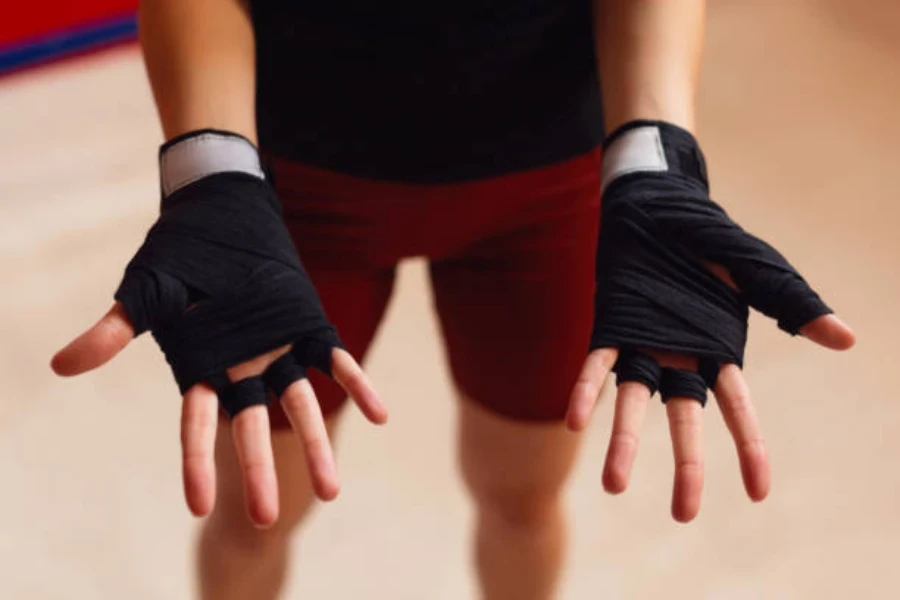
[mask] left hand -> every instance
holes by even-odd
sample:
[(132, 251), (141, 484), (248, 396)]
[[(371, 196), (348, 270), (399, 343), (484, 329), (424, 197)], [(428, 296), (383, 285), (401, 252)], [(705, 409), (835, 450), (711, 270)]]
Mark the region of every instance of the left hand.
[(623, 126), (605, 149), (603, 218), (598, 249), (597, 312), (591, 350), (572, 393), (566, 420), (570, 430), (584, 429), (610, 371), (617, 371), (619, 384), (613, 427), (603, 475), (604, 488), (612, 494), (626, 490), (637, 450), (640, 432), (649, 399), (658, 387), (666, 404), (675, 463), (672, 516), (683, 523), (692, 520), (699, 511), (703, 482), (702, 411), (707, 386), (711, 387), (736, 446), (746, 492), (754, 502), (766, 498), (770, 487), (770, 467), (765, 446), (742, 370), (748, 304), (778, 319), (782, 328), (830, 349), (846, 350), (856, 342), (854, 332), (833, 314), (777, 251), (738, 227), (708, 196), (702, 155), (690, 134), (666, 123), (636, 123)]

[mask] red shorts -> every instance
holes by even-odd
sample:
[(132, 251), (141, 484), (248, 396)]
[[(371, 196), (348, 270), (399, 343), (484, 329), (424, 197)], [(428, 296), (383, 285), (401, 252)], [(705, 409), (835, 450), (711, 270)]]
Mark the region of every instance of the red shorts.
[[(291, 235), (328, 314), (351, 355), (362, 361), (389, 302), (398, 261), (408, 256), (426, 256), (430, 261), (430, 276), (452, 375), (462, 393), (500, 415), (522, 420), (559, 420), (565, 415), (570, 391), (587, 354), (593, 314), (594, 268), (600, 199), (599, 150), (552, 166), (476, 181), (437, 185), (410, 184), (362, 179), (273, 158), (274, 179)], [(325, 414), (336, 411), (347, 398), (339, 385), (317, 372), (311, 372), (311, 380)], [(288, 427), (288, 422), (278, 402), (269, 405), (273, 428)]]

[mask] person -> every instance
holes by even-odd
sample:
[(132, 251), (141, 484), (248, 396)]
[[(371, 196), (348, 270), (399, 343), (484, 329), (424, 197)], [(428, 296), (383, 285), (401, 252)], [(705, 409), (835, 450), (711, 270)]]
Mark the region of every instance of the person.
[(737, 226), (709, 197), (705, 164), (694, 136), (695, 98), (705, 19), (703, 0), (463, 0), (439, 5), (404, 1), (144, 0), (139, 10), (140, 42), (166, 140), (160, 154), (162, 213), (130, 265), (109, 314), (53, 357), (53, 370), (69, 376), (101, 366), (144, 330), (154, 333), (183, 392), (182, 442), (185, 495), (191, 512), (207, 518), (199, 541), (199, 579), (203, 598), (274, 598), (286, 575), (289, 538), (314, 501), (334, 498), (340, 489), (331, 448), (347, 394), (373, 423), (385, 423), (386, 408), (360, 366), (388, 302), (399, 259), (427, 255), (437, 308), (459, 397), (459, 452), (464, 482), (478, 509), (474, 545), (479, 585), (485, 599), (552, 599), (564, 560), (566, 532), (561, 496), (592, 408), (611, 370), (620, 384), (602, 483), (611, 494), (626, 490), (649, 397), (658, 389), (666, 403), (675, 462), (672, 515), (685, 523), (698, 513), (703, 482), (701, 407), (711, 387), (733, 436), (748, 496), (762, 501), (770, 486), (767, 454), (741, 370), (749, 305), (775, 317), (783, 328), (832, 349), (848, 349), (855, 338), (779, 253)]

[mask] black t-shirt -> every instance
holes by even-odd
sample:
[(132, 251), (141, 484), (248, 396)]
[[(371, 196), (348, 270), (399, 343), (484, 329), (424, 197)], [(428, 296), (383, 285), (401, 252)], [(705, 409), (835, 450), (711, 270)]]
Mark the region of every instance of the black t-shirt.
[(593, 44), (590, 0), (454, 0), (439, 2), (420, 0), (252, 0), (257, 51), (257, 118), (261, 147), (279, 156), (363, 177), (425, 183), (436, 183), (487, 177), (561, 161), (593, 149), (602, 139), (602, 118)]

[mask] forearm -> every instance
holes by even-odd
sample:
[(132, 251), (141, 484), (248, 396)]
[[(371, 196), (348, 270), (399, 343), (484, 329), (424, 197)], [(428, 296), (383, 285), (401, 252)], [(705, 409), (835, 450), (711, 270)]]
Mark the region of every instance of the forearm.
[(606, 128), (610, 132), (623, 123), (636, 119), (649, 119), (669, 121), (693, 132), (694, 126), (694, 106), (704, 36), (705, 0), (594, 0), (594, 23)]
[(139, 11), (139, 35), (145, 62), (165, 137), (169, 139), (185, 132), (205, 128), (221, 129), (241, 134), (256, 143), (255, 111), (255, 58), (253, 29), (247, 6), (240, 0), (142, 0)]

